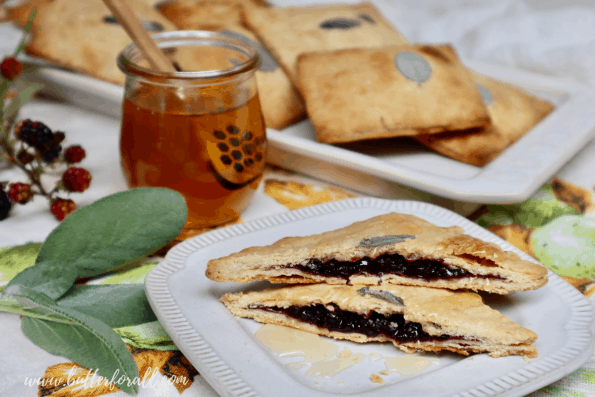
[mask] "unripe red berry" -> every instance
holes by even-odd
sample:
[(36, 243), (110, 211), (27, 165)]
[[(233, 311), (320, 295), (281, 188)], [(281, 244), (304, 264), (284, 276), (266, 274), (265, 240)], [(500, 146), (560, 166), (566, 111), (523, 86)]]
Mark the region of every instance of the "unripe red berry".
[(89, 186), (92, 178), (89, 172), (83, 168), (71, 167), (64, 172), (62, 178), (62, 182), (65, 189), (70, 192), (82, 192), (86, 190)]
[(77, 209), (76, 204), (72, 200), (66, 199), (62, 199), (58, 198), (51, 203), (50, 210), (57, 220), (61, 221), (65, 219), (69, 215)]
[(64, 151), (64, 158), (66, 162), (72, 164), (81, 162), (86, 156), (85, 150), (80, 146), (76, 145), (78, 146), (72, 146), (68, 148)]
[(32, 198), (31, 187), (30, 185), (22, 183), (13, 183), (8, 186), (7, 194), (10, 201), (21, 204), (25, 204)]
[(12, 80), (19, 76), (22, 71), (23, 67), (22, 63), (17, 60), (16, 58), (12, 57), (5, 57), (0, 65), (0, 71), (3, 77), (9, 80)]

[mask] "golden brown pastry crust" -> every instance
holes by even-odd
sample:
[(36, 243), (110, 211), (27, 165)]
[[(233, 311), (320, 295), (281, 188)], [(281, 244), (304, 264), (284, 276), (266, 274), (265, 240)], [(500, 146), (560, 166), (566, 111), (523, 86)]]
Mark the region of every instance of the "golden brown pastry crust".
[[(400, 284), (455, 289), (465, 288), (503, 294), (513, 291), (536, 289), (547, 283), (547, 268), (524, 260), (515, 253), (503, 250), (497, 245), (466, 235), (460, 226), (440, 227), (415, 216), (404, 214), (390, 213), (365, 220), (337, 230), (310, 236), (284, 238), (269, 246), (251, 247), (225, 257), (209, 261), (206, 272), (207, 277), (215, 281), (244, 283), (259, 280), (267, 280), (274, 283), (312, 283), (377, 285), (382, 284)], [(476, 275), (494, 275), (507, 278), (503, 280), (486, 278), (468, 277), (457, 279), (427, 280), (397, 276), (393, 274), (352, 276), (349, 281), (338, 277), (326, 277), (309, 274), (298, 269), (284, 267), (293, 264), (304, 264), (314, 258), (323, 262), (333, 259), (340, 261), (353, 261), (366, 257), (373, 258), (394, 252), (410, 259), (419, 258), (441, 260), (446, 264), (462, 268)], [(362, 239), (387, 235), (414, 235), (414, 239), (374, 248), (358, 247)]]
[[(244, 21), (250, 29), (256, 34), (285, 70), (295, 85), (295, 67), (298, 56), (303, 53), (315, 51), (329, 51), (348, 48), (367, 48), (403, 44), (407, 43), (406, 39), (389, 24), (374, 6), (368, 3), (361, 3), (352, 5), (342, 4), (318, 6), (254, 8), (244, 10)], [(349, 29), (324, 29), (320, 27), (321, 23), (340, 18), (353, 20), (361, 22), (359, 26)]]
[[(181, 29), (192, 30), (229, 31), (241, 34), (260, 44), (258, 38), (242, 25), (242, 13), (243, 7), (257, 7), (250, 2), (199, 0), (176, 0), (178, 1), (165, 3), (159, 7), (159, 11), (167, 17)], [(267, 127), (279, 130), (305, 118), (306, 114), (305, 105), (284, 71), (270, 54), (262, 54), (263, 49), (260, 54), (263, 59), (263, 65), (256, 73), (256, 77), (263, 116)]]
[[(100, 0), (34, 0), (23, 4), (22, 8), (15, 8), (10, 11), (16, 20), (22, 19), (34, 6), (37, 10), (31, 33), (31, 38), (25, 48), (26, 52), (66, 68), (85, 74), (118, 84), (124, 84), (125, 76), (118, 68), (116, 62), (117, 56), (131, 41), (124, 29), (117, 24), (104, 22), (104, 18), (112, 14)], [(126, 0), (141, 21), (159, 22), (167, 32), (176, 30), (175, 25), (142, 0)]]
[[(448, 350), (466, 355), (472, 352), (487, 352), (493, 357), (500, 357), (510, 355), (537, 356), (537, 349), (531, 345), (538, 337), (534, 332), (524, 328), (483, 303), (481, 297), (473, 293), (431, 288), (389, 285), (370, 287), (375, 291), (387, 291), (403, 300), (404, 306), (392, 303), (368, 294), (361, 295), (358, 291), (363, 286), (342, 286), (323, 284), (288, 286), (244, 293), (226, 294), (220, 299), (235, 316), (252, 318), (260, 322), (283, 325), (322, 335), (361, 343), (375, 341), (383, 342), (390, 341), (397, 347), (409, 353), (419, 349), (430, 351)], [(285, 308), (292, 306), (302, 307), (316, 304), (334, 304), (343, 310), (366, 316), (373, 312), (389, 315), (396, 313), (402, 313), (406, 321), (420, 323), (427, 334), (437, 336), (446, 335), (463, 338), (442, 341), (412, 342), (400, 343), (384, 336), (370, 337), (363, 334), (332, 331), (282, 314), (249, 308), (254, 305)]]
[[(490, 126), (490, 118), (481, 96), (467, 69), (460, 62), (454, 49), (449, 45), (401, 45), (370, 49), (353, 49), (328, 52), (307, 53), (299, 56), (297, 63), (297, 75), (298, 87), (305, 100), (308, 114), (315, 129), (317, 140), (324, 143), (344, 143), (364, 140), (439, 133), (449, 131)], [(427, 62), (422, 74), (410, 69), (415, 66), (421, 68), (420, 62)]]
[(429, 148), (456, 160), (477, 166), (483, 166), (495, 158), (505, 149), (518, 140), (551, 112), (555, 108), (551, 103), (534, 96), (521, 89), (472, 72), (473, 80), (489, 92), (489, 99), (486, 105), (491, 121), (491, 125), (487, 127), (478, 129), (437, 134), (417, 136), (414, 138)]

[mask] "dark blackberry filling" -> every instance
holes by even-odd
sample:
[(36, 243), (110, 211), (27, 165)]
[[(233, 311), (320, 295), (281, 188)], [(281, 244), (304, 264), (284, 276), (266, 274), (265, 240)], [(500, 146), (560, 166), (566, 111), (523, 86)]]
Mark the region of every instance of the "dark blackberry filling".
[(426, 259), (410, 260), (399, 254), (386, 254), (373, 259), (367, 257), (353, 262), (342, 262), (334, 260), (323, 262), (317, 259), (312, 259), (305, 265), (289, 265), (288, 268), (296, 268), (304, 272), (315, 275), (338, 277), (348, 280), (352, 276), (362, 274), (376, 275), (393, 274), (411, 278), (421, 278), (426, 280), (449, 279), (468, 277), (499, 279), (505, 279), (499, 276), (481, 275), (474, 275), (461, 268), (448, 265), (438, 260), (430, 260)]
[[(347, 333), (359, 333), (371, 337), (382, 335), (395, 340), (401, 343), (415, 341), (440, 341), (450, 339), (462, 339), (458, 337), (453, 337), (446, 335), (434, 336), (423, 331), (421, 324), (414, 322), (406, 322), (402, 314), (396, 313), (388, 317), (373, 311), (369, 317), (342, 310), (336, 304), (324, 305), (319, 304), (303, 307), (291, 306), (287, 308), (259, 306), (250, 306), (250, 309), (255, 309), (285, 314), (286, 315), (331, 331), (335, 331)], [(328, 310), (326, 306), (331, 306), (333, 310)]]

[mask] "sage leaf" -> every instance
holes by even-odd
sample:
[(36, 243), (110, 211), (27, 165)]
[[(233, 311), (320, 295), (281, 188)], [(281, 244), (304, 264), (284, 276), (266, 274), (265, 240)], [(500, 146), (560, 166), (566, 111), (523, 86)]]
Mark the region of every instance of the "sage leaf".
[(389, 245), (397, 243), (403, 242), (409, 239), (415, 239), (415, 235), (386, 235), (384, 236), (380, 236), (362, 239), (358, 247), (362, 247), (367, 248), (383, 246)]
[(52, 299), (56, 299), (63, 295), (66, 291), (72, 287), (77, 278), (77, 272), (70, 270), (63, 264), (49, 261), (39, 263), (25, 269), (19, 273), (8, 283), (7, 287), (11, 287), (17, 285), (27, 286), (45, 294)]
[(487, 106), (491, 105), (491, 104), (493, 100), (493, 94), (486, 88), (482, 85), (478, 83), (475, 83), (482, 97), (483, 103)]
[(397, 68), (405, 78), (420, 84), (426, 81), (430, 78), (432, 70), (430, 64), (425, 59), (418, 55), (418, 54), (406, 51), (403, 51), (396, 54), (394, 58), (394, 62)]
[(32, 342), (51, 353), (63, 356), (82, 366), (90, 369), (109, 380), (116, 379), (129, 379), (131, 383), (125, 382), (116, 384), (125, 392), (136, 394), (138, 387), (132, 381), (138, 377), (138, 368), (132, 356), (118, 334), (111, 328), (101, 321), (71, 308), (58, 306), (57, 302), (44, 294), (23, 286), (15, 286), (6, 289), (5, 293), (32, 309), (53, 314), (72, 323), (50, 321), (37, 318), (23, 317), (22, 331)]
[(49, 234), (39, 252), (36, 262), (47, 261), (61, 261), (66, 267), (77, 270), (78, 277), (92, 277), (103, 273), (121, 264), (127, 260), (140, 257), (158, 249), (171, 241), (181, 232), (186, 221), (187, 213), (185, 201), (182, 195), (172, 190), (163, 188), (138, 188), (108, 196), (74, 212)]
[(362, 296), (369, 295), (386, 301), (393, 304), (401, 306), (405, 306), (403, 300), (399, 297), (393, 294), (388, 291), (382, 290), (374, 290), (369, 287), (364, 287), (356, 291)]
[(123, 270), (118, 271), (101, 278), (98, 285), (112, 285), (135, 284), (144, 284), (145, 278), (149, 271), (159, 263), (157, 262), (149, 262), (134, 266), (134, 268)]
[(95, 380), (103, 384), (112, 383), (127, 393), (136, 394), (138, 390), (138, 386), (132, 382), (139, 374), (134, 360), (117, 334), (118, 339), (125, 352), (129, 354), (135, 372), (124, 373), (124, 363), (119, 361), (111, 349), (107, 347), (106, 341), (94, 333), (79, 325), (62, 324), (34, 318), (24, 317), (21, 326), (22, 331), (33, 343), (51, 353), (66, 357), (81, 366), (93, 371), (98, 375), (103, 376), (106, 380)]
[(323, 29), (337, 29), (344, 30), (353, 28), (357, 27), (361, 25), (360, 21), (349, 18), (336, 18), (328, 20), (321, 23), (319, 27)]
[(125, 285), (77, 285), (72, 288), (57, 302), (60, 307), (68, 307), (90, 316), (94, 317), (113, 328), (126, 327), (156, 321), (157, 319), (147, 299), (143, 284), (129, 284)]
[[(9, 285), (22, 285), (42, 292), (54, 299), (61, 297), (74, 283), (78, 277), (93, 277), (120, 266), (131, 260), (141, 258), (155, 251), (168, 243), (181, 232), (186, 221), (187, 213), (185, 201), (182, 195), (172, 190), (164, 188), (137, 188), (108, 196), (77, 210), (70, 215), (50, 233), (41, 247), (37, 257), (35, 266), (27, 269), (12, 280)], [(37, 272), (44, 272), (42, 277)]]

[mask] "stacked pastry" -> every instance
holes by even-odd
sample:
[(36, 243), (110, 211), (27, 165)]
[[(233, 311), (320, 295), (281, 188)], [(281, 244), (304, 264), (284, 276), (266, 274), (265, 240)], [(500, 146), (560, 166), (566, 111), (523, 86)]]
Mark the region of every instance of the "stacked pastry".
[[(462, 65), (454, 49), (448, 45), (425, 45), (411, 44), (387, 22), (376, 8), (367, 3), (296, 7), (271, 7), (263, 0), (175, 0), (164, 2), (156, 0), (129, 0), (130, 5), (151, 31), (183, 29), (224, 31), (229, 34), (240, 34), (253, 40), (263, 60), (257, 79), (265, 123), (269, 128), (282, 129), (308, 116), (321, 143), (336, 144), (358, 143), (381, 138), (409, 137), (450, 158), (478, 166), (485, 165), (532, 128), (554, 109), (552, 104), (515, 87), (472, 73)], [(26, 51), (30, 54), (82, 73), (120, 84), (124, 83), (124, 76), (116, 67), (116, 56), (129, 42), (129, 38), (100, 0), (19, 0), (8, 12), (11, 19), (21, 27), (26, 23), (32, 10), (38, 10)], [(176, 59), (182, 70), (192, 70), (193, 59)], [(399, 145), (398, 141), (392, 141), (387, 145)]]
[[(263, 61), (263, 66), (257, 74), (257, 80), (263, 113), (267, 127), (281, 129), (306, 117), (306, 108), (302, 98), (295, 88), (296, 81), (293, 67), (289, 67), (288, 62), (295, 62), (296, 55), (305, 51), (336, 50), (355, 47), (362, 48), (371, 48), (386, 45), (403, 45), (407, 42), (381, 15), (371, 4), (345, 5), (337, 5), (318, 7), (277, 8), (268, 6), (265, 2), (258, 0), (176, 0), (158, 5), (159, 10), (181, 29), (224, 31), (228, 33), (239, 33), (254, 41)], [(348, 29), (352, 24), (357, 24), (357, 29)], [(283, 39), (277, 42), (275, 37)]]
[(512, 355), (537, 357), (537, 349), (531, 344), (537, 339), (537, 335), (484, 304), (480, 296), (467, 290), (484, 291), (500, 294), (539, 288), (547, 283), (547, 270), (542, 266), (523, 260), (515, 253), (504, 251), (498, 246), (467, 235), (461, 227), (439, 227), (415, 216), (391, 213), (355, 223), (344, 228), (316, 235), (284, 238), (269, 246), (251, 247), (223, 258), (209, 260), (206, 276), (215, 281), (246, 283), (259, 280), (285, 284), (276, 288), (223, 295), (221, 300), (234, 315), (254, 319), (259, 322), (283, 325), (326, 336), (363, 343), (372, 341), (391, 342), (405, 352), (447, 350), (463, 354), (486, 352), (493, 357)]
[(472, 73), (462, 65), (454, 49), (449, 45), (409, 45), (400, 34), (401, 42), (395, 42), (372, 30), (386, 23), (378, 12), (369, 11), (370, 4), (354, 5), (254, 9), (246, 10), (244, 15), (246, 25), (254, 31), (283, 67), (304, 98), (308, 115), (313, 125), (319, 142), (333, 144), (341, 144), (381, 138), (412, 137), (432, 149), (456, 160), (479, 166), (485, 165), (522, 136), (553, 110), (552, 104), (515, 87)]

